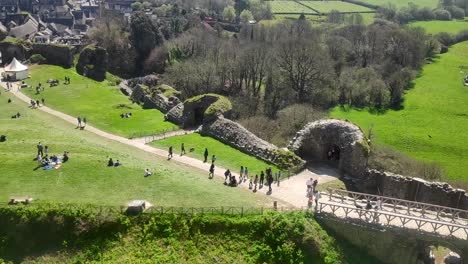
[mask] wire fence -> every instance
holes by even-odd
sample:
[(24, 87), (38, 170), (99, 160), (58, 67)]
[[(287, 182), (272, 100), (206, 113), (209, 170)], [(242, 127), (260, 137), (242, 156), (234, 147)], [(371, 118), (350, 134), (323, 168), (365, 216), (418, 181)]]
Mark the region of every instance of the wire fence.
[[(275, 212), (285, 213), (306, 211), (310, 209), (306, 207), (297, 208), (295, 207), (277, 207), (275, 203), (273, 207), (233, 207), (229, 206), (213, 207), (175, 207), (153, 206), (146, 208), (142, 208), (141, 214), (150, 215), (184, 215), (188, 216), (201, 215), (218, 215), (237, 216), (262, 215), (266, 213)], [(62, 204), (48, 203), (32, 202), (28, 204), (18, 203), (20, 204), (1, 203), (0, 208), (19, 209), (29, 208), (47, 211), (55, 210), (57, 211), (66, 210), (93, 214), (98, 217), (108, 218), (120, 214), (124, 214), (131, 213), (127, 206), (115, 206), (86, 204)]]

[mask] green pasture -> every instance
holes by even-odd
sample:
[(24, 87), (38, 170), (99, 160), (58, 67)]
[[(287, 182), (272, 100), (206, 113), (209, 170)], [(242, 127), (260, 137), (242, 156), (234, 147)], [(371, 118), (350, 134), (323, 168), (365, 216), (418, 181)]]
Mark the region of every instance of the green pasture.
[(310, 14), (314, 14), (318, 13), (294, 1), (269, 1), (271, 8), (273, 14), (278, 13), (296, 13), (300, 15), (301, 13)]
[(425, 7), (434, 8), (434, 9), (438, 6), (439, 2), (439, 0), (359, 0), (359, 2), (361, 2), (378, 6), (385, 6), (389, 4), (391, 4), (395, 5), (398, 9), (403, 7), (407, 7), (410, 2), (415, 4), (420, 7)]
[[(266, 196), (255, 195), (242, 188), (230, 188), (223, 185), (220, 179), (209, 180), (206, 172), (155, 156), (126, 145), (100, 137), (92, 133), (76, 129), (67, 122), (36, 109), (31, 109), (10, 94), (2, 91), (0, 98), (0, 134), (7, 135), (7, 140), (0, 143), (0, 201), (6, 202), (10, 196), (31, 196), (41, 201), (50, 201), (64, 203), (89, 203), (103, 205), (122, 205), (133, 199), (145, 199), (158, 206), (182, 206), (186, 207), (221, 206), (253, 206), (266, 201)], [(49, 155), (62, 155), (65, 150), (69, 152), (70, 160), (57, 169), (46, 171), (33, 160), (37, 153), (36, 146), (39, 141), (50, 148)], [(107, 167), (107, 162), (110, 157), (123, 163), (122, 167)], [(154, 175), (144, 178), (144, 168), (152, 170)], [(23, 116), (19, 119), (9, 118), (18, 112)], [(13, 103), (7, 103), (8, 96), (13, 99)], [(76, 80), (77, 76), (72, 76), (72, 81)]]
[[(177, 125), (164, 121), (164, 115), (160, 111), (153, 109), (143, 109), (139, 104), (134, 104), (124, 95), (120, 92), (119, 87), (110, 81), (98, 82), (80, 75), (76, 72), (74, 68), (66, 69), (58, 66), (46, 65), (36, 65), (30, 67), (31, 79), (26, 80), (28, 84), (32, 85), (31, 89), (23, 89), (23, 92), (34, 99), (39, 99), (44, 98), (47, 106), (70, 115), (75, 116), (86, 117), (89, 124), (105, 131), (127, 137), (138, 137), (147, 135), (158, 134), (168, 131), (177, 129)], [(60, 85), (50, 88), (46, 81), (49, 79), (59, 79)], [(37, 96), (35, 88), (40, 83), (46, 88)], [(64, 76), (69, 76), (72, 82), (68, 85), (63, 85)], [(131, 112), (132, 118), (121, 118), (119, 114)]]
[(453, 20), (451, 21), (418, 21), (411, 23), (410, 22), (410, 26), (415, 27), (420, 27), (424, 28), (427, 33), (434, 34), (445, 32), (452, 34), (456, 34), (464, 30), (468, 30), (468, 21), (464, 20)]
[[(159, 148), (163, 148), (167, 149), (172, 145), (176, 156), (180, 154), (181, 144), (184, 143), (187, 155), (198, 159), (203, 160), (204, 152), (205, 148), (208, 148), (209, 155), (208, 162), (211, 162), (212, 155), (216, 155), (216, 160), (215, 164), (219, 164), (221, 166), (239, 174), (240, 166), (248, 167), (250, 176), (251, 175), (259, 174), (262, 169), (264, 172), (267, 167), (272, 167), (275, 173), (278, 169), (278, 168), (254, 157), (248, 155), (213, 138), (201, 136), (202, 135), (196, 133), (192, 134), (172, 137), (165, 139), (152, 142), (151, 144)], [(188, 151), (193, 148), (193, 152)]]
[(321, 13), (329, 13), (333, 10), (336, 10), (340, 12), (349, 12), (349, 13), (353, 12), (357, 13), (362, 12), (371, 12), (375, 11), (371, 9), (366, 7), (346, 2), (340, 1), (301, 1), (301, 3)]
[(417, 159), (436, 163), (442, 166), (446, 173), (446, 180), (459, 181), (465, 182), (468, 178), (468, 87), (463, 85), (463, 78), (468, 72), (468, 41), (454, 45), (450, 48), (448, 53), (443, 54), (433, 63), (425, 66), (421, 74), (414, 82), (414, 87), (408, 91), (404, 98), (404, 102), (401, 110), (390, 110), (380, 114), (358, 109), (345, 110), (339, 107), (332, 110), (330, 116), (339, 118), (347, 119), (358, 124), (366, 132), (373, 126), (376, 142), (391, 146)]

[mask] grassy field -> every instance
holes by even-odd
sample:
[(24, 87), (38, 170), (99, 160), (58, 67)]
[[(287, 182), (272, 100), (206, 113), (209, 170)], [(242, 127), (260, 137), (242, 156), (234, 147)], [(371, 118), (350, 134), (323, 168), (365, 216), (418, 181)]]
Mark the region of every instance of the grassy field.
[[(251, 156), (247, 155), (240, 151), (210, 137), (204, 137), (196, 133), (193, 134), (173, 137), (162, 140), (152, 142), (151, 144), (157, 147), (167, 149), (172, 145), (177, 156), (180, 152), (181, 143), (185, 144), (187, 155), (198, 159), (203, 160), (203, 156), (205, 147), (208, 148), (209, 154), (208, 162), (211, 162), (211, 156), (214, 154), (217, 158), (216, 163), (225, 168), (229, 169), (233, 172), (239, 173), (241, 166), (248, 167), (250, 175), (259, 174), (263, 169), (263, 171), (268, 167), (272, 167), (275, 173), (278, 170), (276, 166), (270, 165), (263, 161)], [(194, 152), (189, 152), (189, 148), (194, 148)]]
[(464, 30), (468, 30), (468, 21), (464, 20), (453, 20), (451, 21), (419, 21), (411, 23), (410, 22), (410, 26), (417, 27), (421, 27), (425, 29), (427, 33), (434, 34), (445, 32), (452, 34), (456, 34)]
[[(159, 134), (165, 131), (177, 129), (177, 126), (169, 122), (164, 121), (164, 116), (160, 111), (153, 109), (144, 109), (140, 106), (132, 103), (129, 99), (120, 92), (119, 88), (108, 81), (100, 82), (95, 81), (77, 74), (74, 68), (66, 69), (58, 66), (46, 65), (37, 65), (30, 67), (30, 74), (33, 77), (26, 82), (32, 85), (33, 89), (23, 89), (23, 92), (33, 98), (38, 99), (44, 98), (47, 105), (55, 109), (74, 116), (86, 117), (89, 124), (106, 131), (127, 137), (136, 137), (154, 134)], [(62, 83), (58, 86), (49, 88), (46, 82), (49, 79), (57, 79)], [(39, 82), (43, 85), (46, 85), (45, 91), (36, 96), (35, 88)], [(71, 77), (71, 85), (63, 85), (64, 76)], [(122, 119), (119, 114), (131, 112), (133, 117)]]
[[(80, 203), (90, 203), (108, 205), (122, 205), (130, 199), (145, 199), (159, 206), (234, 206), (263, 204), (266, 200), (265, 196), (256, 195), (240, 188), (227, 188), (220, 179), (208, 180), (207, 173), (175, 162), (152, 156), (147, 153), (110, 140), (103, 139), (89, 132), (75, 129), (68, 123), (38, 110), (32, 110), (15, 98), (13, 103), (7, 104), (8, 94), (3, 92), (0, 96), (0, 134), (7, 134), (7, 141), (0, 143), (0, 201), (5, 202), (10, 196), (29, 195), (39, 200)], [(55, 154), (60, 155), (66, 150), (70, 152), (70, 160), (59, 169), (47, 171), (37, 167), (37, 162), (32, 159), (37, 155), (36, 144), (40, 141), (44, 145), (49, 146), (49, 155)], [(120, 160), (124, 165), (120, 167), (106, 167), (109, 157)], [(144, 168), (150, 168), (154, 173), (151, 177), (143, 178)], [(23, 115), (19, 120), (9, 118), (18, 111)]]
[(439, 0), (358, 0), (361, 2), (370, 4), (378, 6), (384, 6), (389, 4), (390, 3), (394, 5), (398, 8), (407, 7), (410, 2), (415, 4), (420, 7), (424, 7), (435, 8), (439, 5)]
[(301, 13), (310, 14), (314, 14), (318, 13), (300, 4), (293, 1), (271, 1), (268, 3), (270, 3), (272, 11), (273, 14), (278, 13), (296, 13), (300, 15)]
[(436, 62), (425, 66), (421, 75), (414, 82), (414, 87), (406, 94), (403, 109), (398, 111), (390, 110), (383, 114), (372, 114), (365, 110), (354, 109), (346, 111), (338, 107), (331, 112), (331, 116), (349, 120), (358, 124), (366, 131), (373, 125), (376, 142), (391, 146), (417, 159), (436, 163), (441, 165), (446, 171), (447, 180), (467, 182), (468, 176), (468, 87), (463, 86), (462, 80), (468, 68), (460, 68), (460, 66), (468, 67), (468, 42), (462, 42), (451, 47), (448, 53), (440, 55)]
[[(273, 19), (269, 20), (261, 20), (259, 23), (266, 26), (271, 26), (282, 22), (286, 20), (295, 20), (299, 18), (300, 14), (289, 15), (275, 14)], [(322, 23), (327, 20), (327, 16), (309, 15), (304, 16), (313, 24), (311, 25), (317, 25)], [(373, 13), (360, 13), (363, 19), (363, 23), (366, 25), (373, 23), (375, 14)], [(347, 17), (351, 16), (351, 14), (344, 14), (346, 20)]]
[(362, 6), (346, 2), (338, 1), (301, 1), (301, 3), (321, 13), (330, 13), (330, 11), (335, 10), (339, 11), (340, 12), (372, 12), (373, 10), (369, 8)]

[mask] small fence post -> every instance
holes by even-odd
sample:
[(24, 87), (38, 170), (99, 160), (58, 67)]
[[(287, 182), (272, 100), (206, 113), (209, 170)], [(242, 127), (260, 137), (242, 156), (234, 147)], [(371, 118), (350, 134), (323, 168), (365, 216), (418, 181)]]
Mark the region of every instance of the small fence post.
[(276, 212), (277, 209), (277, 201), (274, 201), (273, 203), (273, 207)]

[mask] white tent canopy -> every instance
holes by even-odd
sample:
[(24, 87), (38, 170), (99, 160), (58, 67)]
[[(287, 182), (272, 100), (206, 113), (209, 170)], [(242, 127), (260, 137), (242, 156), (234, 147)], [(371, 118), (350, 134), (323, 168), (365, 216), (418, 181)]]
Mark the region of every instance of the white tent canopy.
[(22, 80), (27, 78), (28, 76), (28, 67), (24, 65), (15, 58), (14, 57), (10, 64), (4, 67), (5, 74), (4, 78), (5, 77), (11, 80)]

